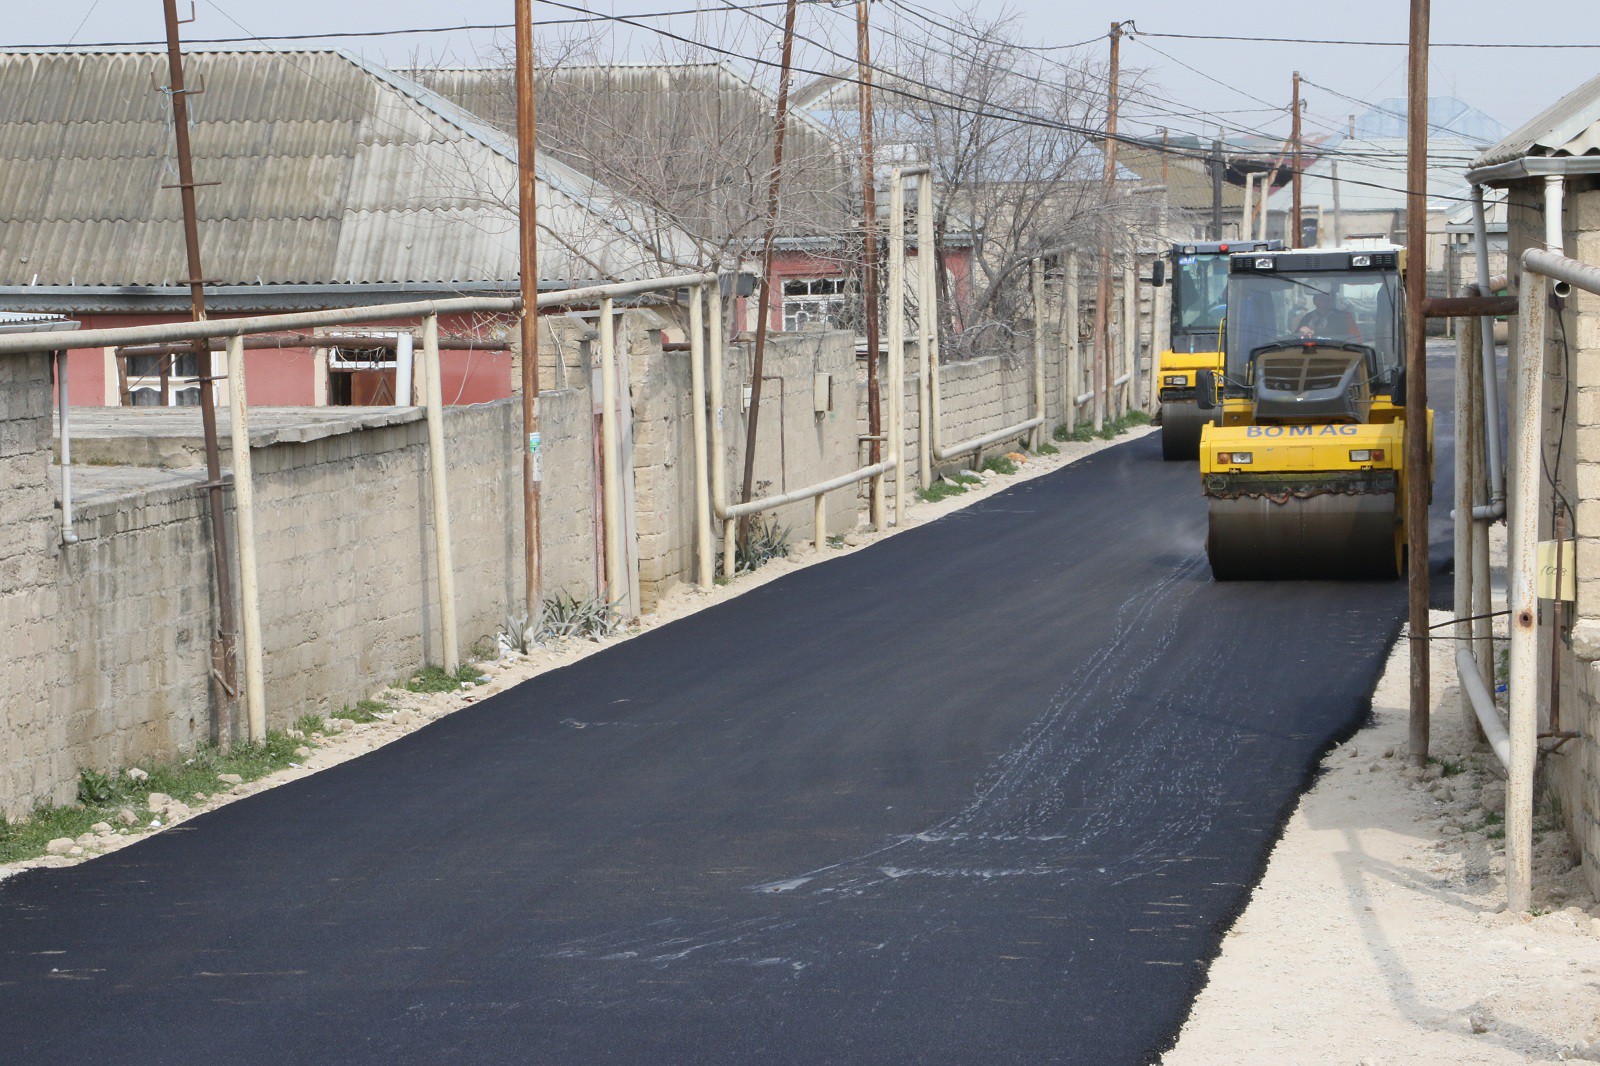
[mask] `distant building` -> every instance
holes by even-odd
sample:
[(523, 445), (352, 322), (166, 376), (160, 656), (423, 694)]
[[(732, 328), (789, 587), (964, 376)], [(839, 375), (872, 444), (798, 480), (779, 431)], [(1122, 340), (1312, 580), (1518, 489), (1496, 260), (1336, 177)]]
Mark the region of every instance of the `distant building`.
[[(503, 133), (408, 79), (346, 52), (239, 49), (187, 55), (188, 80), (206, 90), (191, 97), (196, 177), (199, 223), (211, 317), (352, 306), (470, 294), (514, 294), (519, 287), (515, 145)], [(189, 318), (188, 271), (172, 150), (164, 52), (0, 52), (0, 311), (67, 314), (91, 328), (177, 321)], [(689, 235), (557, 159), (539, 159), (542, 286), (645, 276), (693, 258)], [(312, 348), (249, 351), (250, 400), (259, 405), (411, 402), (395, 395), (395, 357), (382, 349)], [(72, 351), (68, 363), (74, 403), (184, 405), (199, 400), (194, 356), (117, 358), (111, 350)], [(442, 380), (446, 398), (463, 404), (510, 394), (512, 356), (503, 350), (446, 352)], [(510, 323), (460, 317), (440, 324), (445, 334), (492, 336)]]

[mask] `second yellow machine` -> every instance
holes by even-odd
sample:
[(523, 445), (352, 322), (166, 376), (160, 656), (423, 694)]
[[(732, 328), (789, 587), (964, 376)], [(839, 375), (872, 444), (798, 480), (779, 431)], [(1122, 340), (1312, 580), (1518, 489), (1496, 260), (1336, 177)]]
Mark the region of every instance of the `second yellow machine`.
[[(1204, 242), (1179, 243), (1171, 245), (1171, 293), (1168, 343), (1160, 355), (1156, 372), (1163, 457), (1169, 460), (1189, 460), (1197, 457), (1202, 426), (1214, 420), (1214, 412), (1200, 410), (1196, 402), (1196, 372), (1204, 368), (1219, 372), (1222, 366), (1221, 328), (1227, 309), (1228, 268), (1230, 253), (1282, 249), (1281, 240), (1264, 241)], [(1166, 279), (1158, 258), (1152, 282), (1161, 286)]]
[(1404, 462), (1405, 390), (1403, 248), (1258, 252), (1230, 257), (1224, 371), (1201, 370), (1196, 388), (1201, 408), (1218, 412), (1220, 422), (1204, 426), (1200, 442), (1201, 479), (1209, 510), (1207, 552), (1217, 580), (1306, 577), (1398, 577), (1406, 568), (1405, 492), (1409, 478), (1421, 476), (1432, 486), (1432, 411), (1428, 412), (1428, 459), (1424, 470), (1410, 471)]

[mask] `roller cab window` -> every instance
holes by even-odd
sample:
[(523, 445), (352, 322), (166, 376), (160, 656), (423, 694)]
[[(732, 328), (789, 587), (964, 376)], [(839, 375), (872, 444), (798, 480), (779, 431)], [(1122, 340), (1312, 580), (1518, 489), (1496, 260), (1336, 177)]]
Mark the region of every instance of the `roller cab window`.
[(1365, 362), (1372, 393), (1388, 391), (1403, 361), (1401, 354), (1403, 299), (1398, 273), (1370, 270), (1283, 272), (1264, 270), (1246, 273), (1236, 269), (1231, 276), (1230, 313), (1227, 329), (1225, 387), (1230, 393), (1241, 394), (1252, 386), (1260, 358), (1268, 353), (1308, 347), (1349, 351), (1360, 355)]

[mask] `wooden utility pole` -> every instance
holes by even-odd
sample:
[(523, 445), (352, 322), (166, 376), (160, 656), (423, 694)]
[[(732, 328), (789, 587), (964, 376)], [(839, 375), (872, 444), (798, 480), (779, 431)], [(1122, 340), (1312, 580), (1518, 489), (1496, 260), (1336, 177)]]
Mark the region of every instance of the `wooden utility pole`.
[[(764, 370), (764, 358), (771, 313), (772, 264), (778, 212), (787, 117), (797, 0), (787, 0), (782, 41), (779, 90), (776, 103), (773, 162), (768, 191), (767, 216), (763, 242), (762, 267), (758, 293), (758, 318), (754, 346), (741, 501), (748, 502), (752, 499), (758, 426)], [(739, 523), (739, 540), (742, 545), (748, 543), (751, 516), (743, 516)]]
[[(542, 478), (542, 441), (539, 424), (539, 357), (537, 295), (538, 291), (536, 163), (536, 121), (534, 87), (531, 0), (515, 0), (515, 75), (517, 118), (520, 282), (522, 309), (520, 328), (522, 411), (525, 439), (523, 458), (525, 608), (529, 625), (535, 625), (542, 605), (540, 550), (540, 494)], [(616, 575), (607, 575), (608, 581), (616, 581)]]
[[(878, 367), (879, 353), (878, 257), (875, 187), (874, 120), (872, 94), (872, 75), (868, 0), (857, 0), (858, 51), (858, 98), (862, 146), (862, 191), (864, 235), (862, 277), (864, 323), (868, 354), (867, 380), (871, 464), (882, 462), (882, 429)], [(882, 515), (873, 515), (873, 521), (881, 526)]]
[(1302, 144), (1301, 99), (1300, 95), (1301, 75), (1297, 70), (1293, 76), (1292, 131), (1292, 234), (1285, 246), (1296, 249), (1302, 246), (1302, 173), (1303, 165)]
[(1222, 222), (1223, 204), (1223, 188), (1225, 165), (1222, 139), (1213, 140), (1211, 163), (1212, 200), (1211, 240), (1220, 242), (1223, 238)]
[(1110, 52), (1104, 156), (1103, 205), (1100, 232), (1099, 266), (1094, 328), (1095, 359), (1093, 384), (1095, 396), (1094, 427), (1097, 432), (1103, 428), (1108, 408), (1110, 375), (1109, 312), (1112, 296), (1111, 270), (1112, 242), (1110, 214), (1115, 195), (1116, 141), (1119, 83), (1119, 65), (1121, 22), (1112, 22), (1109, 33)]
[(1343, 231), (1343, 220), (1341, 202), (1341, 192), (1338, 175), (1337, 162), (1330, 162), (1330, 181), (1332, 193), (1333, 209), (1334, 245), (1343, 245), (1344, 236)]
[(1427, 221), (1429, 0), (1410, 0), (1410, 24), (1407, 193), (1406, 348), (1405, 445), (1407, 539), (1410, 647), (1409, 762), (1420, 767), (1427, 762), (1430, 739), (1430, 686), (1428, 532), (1428, 461), (1426, 347), (1424, 304), (1427, 294)]
[[(211, 644), (212, 674), (223, 694), (218, 704), (238, 696), (235, 656), (235, 610), (228, 536), (225, 517), (210, 346), (207, 340), (196, 340), (193, 345), (197, 368), (207, 479), (207, 493), (218, 616)], [(193, 321), (202, 321), (207, 318), (199, 238), (187, 94), (179, 36), (176, 0), (164, 0), (164, 9), (169, 77), (168, 93), (172, 110), (180, 193)], [(216, 742), (226, 744), (231, 738), (220, 717), (213, 725)]]

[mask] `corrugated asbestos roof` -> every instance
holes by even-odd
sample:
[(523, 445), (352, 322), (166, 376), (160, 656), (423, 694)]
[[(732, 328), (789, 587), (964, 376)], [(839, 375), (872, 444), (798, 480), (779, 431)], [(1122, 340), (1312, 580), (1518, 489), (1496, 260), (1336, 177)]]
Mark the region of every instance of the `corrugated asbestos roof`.
[(1600, 75), (1567, 94), (1474, 160), (1470, 168), (1476, 170), (1514, 161), (1529, 156), (1579, 156), (1600, 153)]
[[(652, 205), (693, 233), (716, 242), (732, 236), (756, 236), (750, 224), (764, 213), (765, 175), (771, 167), (771, 131), (776, 101), (764, 89), (724, 63), (557, 65), (542, 71), (536, 85), (540, 149), (605, 179), (615, 188)], [(800, 109), (793, 108), (787, 134), (779, 233), (792, 236), (825, 237), (842, 233), (852, 222), (853, 170), (826, 127)], [(417, 69), (406, 74), (504, 132), (516, 129), (512, 72), (505, 68)]]
[[(345, 52), (244, 49), (186, 55), (189, 86), (205, 90), (190, 97), (196, 181), (217, 183), (196, 190), (206, 279), (219, 284), (328, 284), (512, 281), (518, 276), (515, 146), (504, 135), (424, 87)], [(176, 182), (162, 52), (128, 51), (0, 53), (0, 285), (172, 285), (187, 280), (178, 191), (162, 187)], [(691, 253), (686, 233), (654, 224), (643, 211), (563, 163), (539, 159), (542, 277), (627, 278), (658, 272), (657, 252), (673, 260)]]

